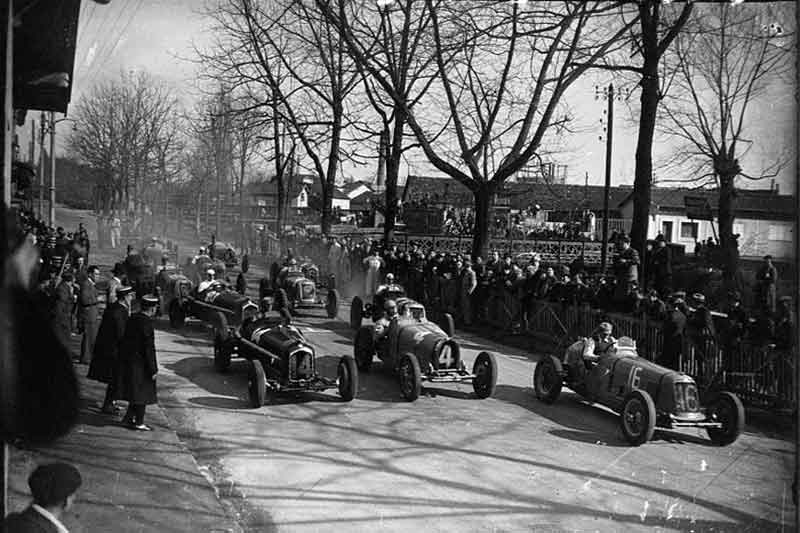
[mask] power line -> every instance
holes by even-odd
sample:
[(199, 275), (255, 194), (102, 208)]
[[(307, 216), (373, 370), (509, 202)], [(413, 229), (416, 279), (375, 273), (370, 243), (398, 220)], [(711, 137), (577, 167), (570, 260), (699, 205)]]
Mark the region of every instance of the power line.
[[(112, 44), (111, 45), (112, 36), (107, 40), (102, 48), (96, 55), (90, 67), (90, 71), (87, 77), (87, 85), (90, 86), (93, 82), (93, 78), (97, 76), (108, 61), (112, 56), (115, 49), (125, 32), (143, 4), (143, 0), (139, 0), (137, 5), (131, 10), (131, 14), (128, 19)], [(127, 2), (120, 10), (107, 35), (114, 35), (114, 27), (122, 26), (119, 23), (122, 18), (126, 6), (133, 5)]]

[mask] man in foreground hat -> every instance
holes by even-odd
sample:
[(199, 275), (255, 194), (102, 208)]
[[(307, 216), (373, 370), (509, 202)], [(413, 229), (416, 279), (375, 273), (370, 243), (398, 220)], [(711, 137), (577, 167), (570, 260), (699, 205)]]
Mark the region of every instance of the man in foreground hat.
[(61, 521), (64, 515), (71, 507), (75, 498), (75, 494), (82, 483), (81, 475), (75, 467), (66, 463), (52, 463), (38, 466), (28, 478), (28, 482), (33, 498), (32, 504), (22, 512), (9, 515), (3, 523), (3, 532), (8, 533), (65, 533), (68, 531)]
[(150, 427), (144, 424), (145, 405), (157, 403), (156, 390), (156, 376), (158, 372), (152, 320), (159, 302), (155, 295), (145, 295), (141, 301), (141, 310), (131, 315), (126, 325), (120, 348), (121, 389), (118, 399), (129, 401), (129, 408), (122, 422), (129, 428), (144, 431), (151, 431)]
[(94, 348), (94, 352), (87, 378), (107, 384), (106, 392), (101, 411), (107, 414), (115, 414), (118, 410), (114, 402), (114, 394), (120, 387), (119, 357), (120, 343), (124, 333), (131, 309), (131, 305), (134, 295), (132, 287), (122, 286), (116, 290), (116, 299), (104, 312)]

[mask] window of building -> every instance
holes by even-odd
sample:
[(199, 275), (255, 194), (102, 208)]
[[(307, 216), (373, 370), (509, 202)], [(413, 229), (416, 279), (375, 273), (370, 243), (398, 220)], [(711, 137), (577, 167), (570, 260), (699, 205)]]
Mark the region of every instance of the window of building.
[(680, 234), (682, 239), (686, 239), (697, 240), (698, 234), (698, 222), (681, 222), (680, 230), (681, 232)]
[(791, 227), (786, 225), (770, 224), (769, 229), (769, 241), (792, 241), (792, 236)]

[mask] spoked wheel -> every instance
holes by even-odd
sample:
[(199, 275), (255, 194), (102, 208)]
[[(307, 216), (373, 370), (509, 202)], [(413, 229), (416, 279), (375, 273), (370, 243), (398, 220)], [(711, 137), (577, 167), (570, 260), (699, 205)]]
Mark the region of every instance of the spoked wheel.
[(266, 375), (260, 360), (252, 360), (250, 366), (248, 377), (248, 390), (251, 407), (258, 408), (265, 404), (267, 395), (266, 388)]
[(540, 360), (536, 365), (533, 377), (533, 386), (536, 397), (540, 400), (546, 403), (551, 404), (555, 402), (559, 396), (562, 388), (562, 380), (553, 356), (547, 356)]
[(473, 366), (473, 371), (474, 377), (472, 382), (475, 393), (478, 398), (483, 399), (490, 397), (494, 394), (496, 388), (497, 376), (497, 364), (495, 355), (490, 352), (481, 352), (476, 359)]
[(363, 302), (361, 298), (357, 296), (355, 296), (352, 301), (350, 313), (350, 324), (353, 330), (358, 330), (361, 326), (363, 318)]
[(348, 402), (356, 397), (358, 386), (358, 372), (355, 360), (349, 357), (342, 357), (338, 365), (337, 374), (337, 381), (339, 393), (342, 399)]
[(357, 332), (354, 344), (354, 357), (359, 371), (365, 372), (369, 372), (375, 353), (374, 341), (371, 328), (367, 326), (360, 328)]
[(633, 445), (637, 446), (646, 442), (651, 439), (654, 433), (656, 416), (655, 406), (651, 397), (646, 391), (638, 390), (633, 390), (625, 399), (620, 417), (621, 428), (626, 439)]
[(339, 294), (336, 289), (332, 289), (328, 291), (326, 306), (326, 310), (328, 318), (337, 318), (339, 309)]
[(419, 396), (421, 392), (421, 373), (419, 363), (417, 357), (412, 354), (404, 354), (400, 362), (399, 373), (401, 392), (405, 400), (412, 402), (415, 401)]
[(717, 445), (724, 446), (731, 444), (736, 440), (744, 428), (745, 420), (745, 412), (742, 403), (736, 395), (729, 392), (721, 392), (710, 404), (708, 408), (709, 419), (721, 423), (722, 427), (718, 428), (707, 428), (707, 432), (712, 442)]
[(214, 365), (217, 371), (223, 373), (229, 370), (231, 362), (231, 353), (226, 341), (221, 335), (216, 334), (214, 338)]

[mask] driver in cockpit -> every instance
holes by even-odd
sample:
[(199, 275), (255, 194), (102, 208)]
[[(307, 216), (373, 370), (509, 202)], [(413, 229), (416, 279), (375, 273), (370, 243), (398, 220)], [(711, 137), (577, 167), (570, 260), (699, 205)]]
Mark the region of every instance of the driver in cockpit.
[(596, 363), (604, 356), (613, 352), (617, 342), (612, 335), (613, 327), (609, 322), (601, 322), (595, 329), (590, 337), (582, 339), (572, 344), (567, 350), (565, 361), (572, 371), (572, 377), (575, 383), (583, 383), (587, 369), (587, 363)]

